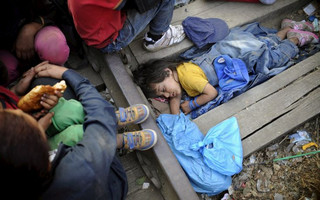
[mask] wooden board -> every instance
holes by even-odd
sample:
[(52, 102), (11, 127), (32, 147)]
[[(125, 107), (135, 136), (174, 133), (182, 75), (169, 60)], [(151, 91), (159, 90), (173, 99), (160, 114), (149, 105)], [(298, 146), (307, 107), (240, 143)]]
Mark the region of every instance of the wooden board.
[[(189, 16), (195, 16), (203, 18), (219, 18), (225, 20), (230, 28), (255, 21), (260, 21), (268, 17), (274, 17), (275, 13), (277, 14), (277, 18), (281, 18), (281, 14), (285, 14), (305, 5), (310, 1), (296, 0), (278, 0), (274, 5), (266, 5), (258, 3), (230, 2), (225, 1), (201, 0), (196, 0), (196, 1), (175, 10), (173, 15), (172, 24), (181, 24), (184, 19)], [(173, 57), (191, 47), (193, 44), (190, 40), (186, 39), (181, 43), (169, 48), (166, 48), (156, 52), (148, 52), (142, 48), (142, 40), (143, 34), (140, 34), (129, 46), (135, 58), (139, 64), (144, 63), (149, 60), (156, 58)]]
[[(126, 172), (128, 183), (128, 187), (127, 200), (133, 200), (137, 199), (142, 200), (146, 200), (150, 199), (157, 200), (163, 200), (163, 198), (161, 194), (161, 191), (156, 188), (148, 178), (141, 167), (139, 162), (135, 154), (135, 151), (130, 153), (123, 156), (119, 157), (122, 164)], [(141, 184), (140, 185), (138, 180), (143, 180), (141, 179), (145, 178), (144, 181), (150, 184), (148, 188), (146, 189), (142, 189), (142, 185)]]
[[(199, 127), (202, 132), (205, 133), (213, 126), (217, 124), (223, 120), (228, 118), (243, 110), (247, 109), (250, 106), (274, 93), (283, 88), (303, 76), (313, 71), (319, 65), (320, 61), (320, 53), (318, 53), (295, 65), (265, 82), (253, 88), (223, 104), (219, 106), (211, 111), (202, 115), (193, 121), (199, 126)], [(211, 120), (205, 120), (209, 118)]]
[(232, 116), (237, 118), (243, 143), (244, 157), (264, 146), (320, 113), (320, 68), (320, 52), (314, 55), (270, 79), (262, 84), (257, 86), (224, 104), (223, 104), (194, 120), (204, 134), (212, 127), (222, 121)]

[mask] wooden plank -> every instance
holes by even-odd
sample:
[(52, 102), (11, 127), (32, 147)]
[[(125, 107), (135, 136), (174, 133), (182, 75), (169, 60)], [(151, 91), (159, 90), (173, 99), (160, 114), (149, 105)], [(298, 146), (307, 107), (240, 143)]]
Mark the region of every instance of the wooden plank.
[(305, 122), (314, 117), (320, 113), (320, 89), (318, 88), (312, 92), (302, 99), (299, 100), (299, 105), (281, 117), (266, 126), (262, 129), (258, 131), (253, 135), (246, 139), (242, 141), (243, 152), (245, 158), (253, 152), (262, 148), (268, 144), (272, 141), (287, 133), (295, 128), (299, 125)]
[(254, 133), (262, 127), (266, 126), (268, 124), (272, 121), (284, 115), (291, 110), (298, 104), (299, 100), (315, 89), (320, 86), (320, 70), (317, 70), (304, 77), (299, 79), (286, 87), (283, 88), (269, 96), (248, 107), (240, 112), (234, 115), (238, 120), (241, 136), (242, 139), (249, 135)]
[(222, 121), (228, 118), (245, 109), (256, 102), (268, 96), (282, 88), (286, 86), (301, 76), (303, 76), (312, 71), (319, 66), (320, 60), (320, 52), (316, 54), (297, 64), (288, 69), (265, 82), (247, 91), (243, 94), (238, 96), (206, 113), (195, 119), (194, 121), (198, 126), (203, 133), (207, 133), (210, 128)]
[[(238, 2), (224, 2), (216, 1), (198, 0), (186, 6), (179, 8), (175, 10), (173, 15), (172, 24), (181, 24), (184, 19), (189, 16), (197, 16), (203, 18), (219, 18), (225, 20), (230, 28), (241, 25), (251, 22), (256, 21), (260, 21), (265, 18), (274, 15), (277, 11), (277, 18), (286, 11), (288, 12), (296, 9), (301, 7), (310, 1), (296, 0), (278, 0), (275, 4), (267, 6), (262, 4), (258, 4)], [(134, 56), (139, 64), (144, 63), (149, 60), (154, 58), (158, 58), (158, 59), (166, 57), (176, 56), (180, 53), (191, 47), (193, 44), (190, 40), (186, 39), (181, 43), (171, 47), (155, 52), (149, 52), (143, 49), (142, 44), (142, 34), (128, 46), (134, 54)]]

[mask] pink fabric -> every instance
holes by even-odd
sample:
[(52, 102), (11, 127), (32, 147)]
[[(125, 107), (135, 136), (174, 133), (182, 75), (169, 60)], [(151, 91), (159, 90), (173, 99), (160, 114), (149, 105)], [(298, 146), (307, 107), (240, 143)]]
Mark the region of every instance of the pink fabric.
[(5, 50), (0, 50), (0, 59), (6, 67), (8, 72), (8, 79), (9, 79), (7, 84), (11, 83), (16, 80), (19, 76), (18, 65), (18, 61), (9, 51)]
[(49, 26), (42, 28), (37, 34), (35, 38), (35, 49), (41, 60), (48, 60), (50, 63), (59, 65), (63, 65), (67, 60), (68, 59), (70, 50), (67, 44), (66, 39), (64, 35), (58, 27), (52, 26)]

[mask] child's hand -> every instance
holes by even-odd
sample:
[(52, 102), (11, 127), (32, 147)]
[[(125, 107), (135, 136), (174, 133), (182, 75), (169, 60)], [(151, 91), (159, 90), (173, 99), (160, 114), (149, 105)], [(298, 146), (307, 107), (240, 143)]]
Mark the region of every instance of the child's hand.
[(11, 88), (11, 91), (15, 93), (16, 95), (21, 96), (25, 94), (31, 83), (31, 82), (36, 74), (34, 69), (33, 67), (31, 68), (23, 74), (21, 79), (20, 80), (15, 86)]
[(182, 111), (185, 113), (183, 114), (187, 114), (191, 112), (191, 110), (189, 106), (189, 101), (183, 101), (185, 102), (181, 103), (181, 106), (180, 104)]
[(41, 98), (40, 104), (44, 107), (45, 110), (49, 110), (53, 108), (58, 102), (60, 97), (62, 97), (62, 94), (58, 91), (57, 90), (55, 95), (52, 95), (44, 94)]
[(55, 65), (48, 63), (48, 61), (44, 61), (35, 67), (36, 76), (39, 77), (49, 77), (58, 79), (62, 79), (62, 76), (65, 71), (69, 69), (66, 68), (61, 66)]
[(52, 112), (47, 113), (45, 116), (44, 116), (38, 120), (39, 125), (44, 129), (45, 132), (51, 124), (52, 122), (52, 120), (51, 120), (54, 115), (54, 113)]

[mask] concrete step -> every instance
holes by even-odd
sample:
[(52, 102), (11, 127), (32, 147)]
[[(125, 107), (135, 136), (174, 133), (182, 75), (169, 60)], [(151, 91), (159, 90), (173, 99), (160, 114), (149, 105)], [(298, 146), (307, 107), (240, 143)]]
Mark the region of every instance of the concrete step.
[[(259, 22), (264, 21), (268, 23), (267, 21), (272, 21), (272, 24), (280, 24), (282, 17), (293, 11), (306, 5), (311, 1), (309, 0), (278, 0), (272, 5), (266, 5), (258, 3), (234, 2), (220, 1), (196, 0), (189, 4), (175, 9), (172, 24), (181, 24), (184, 19), (189, 16), (194, 16), (202, 18), (219, 18), (225, 21), (228, 25), (231, 28), (252, 22), (257, 21)], [(136, 59), (136, 64), (141, 64), (151, 59), (156, 59), (175, 56), (190, 48), (194, 44), (188, 39), (186, 39), (178, 45), (155, 52), (149, 52), (143, 49), (142, 44), (142, 40), (143, 34), (142, 34), (134, 40), (129, 46), (134, 58)], [(137, 66), (131, 66), (134, 68)]]

